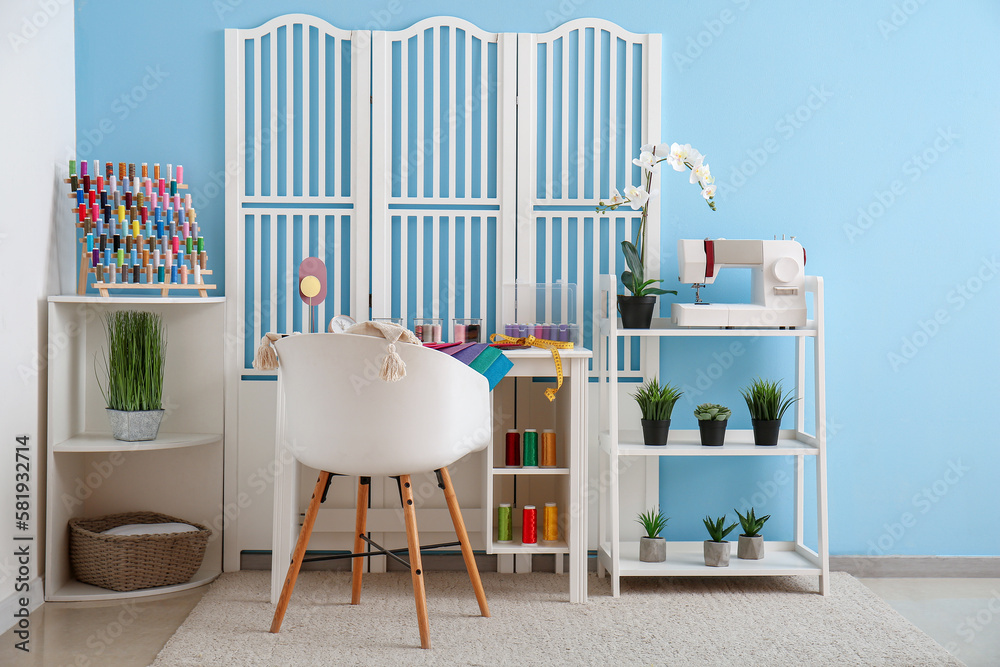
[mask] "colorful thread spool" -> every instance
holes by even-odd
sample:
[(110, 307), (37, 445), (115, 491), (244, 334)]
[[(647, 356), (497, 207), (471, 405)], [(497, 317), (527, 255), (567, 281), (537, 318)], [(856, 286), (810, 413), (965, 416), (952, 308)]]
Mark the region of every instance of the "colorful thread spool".
[(534, 429), (526, 429), (523, 438), (523, 467), (528, 468), (534, 468), (538, 467), (538, 432)]
[(178, 237), (175, 234), (172, 238), (172, 250), (174, 254), (178, 254), (180, 250), (180, 242)]
[(178, 284), (178, 267), (175, 263), (171, 267), (171, 278), (170, 282), (173, 284)]
[(137, 264), (132, 267), (133, 275), (133, 283), (138, 284), (142, 281), (140, 279), (141, 271), (141, 267)]
[(194, 270), (193, 272), (194, 276), (193, 280), (195, 284), (202, 284), (201, 268), (198, 263), (194, 263)]
[(505, 465), (508, 467), (521, 467), (520, 455), (521, 445), (519, 432), (515, 429), (511, 429), (507, 431), (505, 438), (506, 445), (505, 452)]
[(86, 161), (81, 161), (80, 166), (80, 176), (84, 176), (88, 174), (88, 165)]
[(204, 252), (205, 246), (204, 242), (204, 238), (202, 236), (198, 236), (197, 239), (197, 249), (199, 253), (200, 253)]
[(553, 542), (558, 541), (559, 537), (558, 522), (558, 508), (556, 503), (552, 502), (546, 502), (543, 509), (542, 534), (542, 541), (547, 542)]
[(157, 283), (165, 283), (165, 269), (164, 265), (160, 264), (157, 268)]
[(540, 467), (556, 467), (556, 433), (550, 429), (542, 431), (541, 439)]
[(91, 250), (92, 260), (92, 266), (95, 267), (99, 266), (100, 250), (95, 248)]
[(534, 505), (525, 505), (522, 514), (522, 544), (537, 544), (537, 512)]
[(180, 284), (188, 284), (188, 273), (187, 266), (182, 264), (180, 268)]
[(497, 513), (497, 541), (503, 543), (509, 543), (513, 541), (512, 516), (512, 507), (510, 503), (502, 503), (498, 506)]

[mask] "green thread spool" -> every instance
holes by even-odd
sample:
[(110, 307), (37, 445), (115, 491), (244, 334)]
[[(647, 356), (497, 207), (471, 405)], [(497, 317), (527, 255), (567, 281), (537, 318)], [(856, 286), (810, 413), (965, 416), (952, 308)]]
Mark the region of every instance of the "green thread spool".
[(539, 462), (538, 457), (539, 452), (538, 447), (538, 432), (534, 429), (526, 429), (523, 438), (523, 467), (527, 468), (538, 467)]
[(186, 253), (190, 255), (193, 251), (193, 240), (191, 236), (188, 236), (185, 241), (186, 245)]
[(497, 518), (498, 542), (505, 543), (513, 542), (512, 535), (512, 508), (510, 503), (501, 503), (497, 510)]
[(71, 176), (76, 175), (76, 161), (75, 159), (71, 159), (70, 161), (69, 159), (69, 173)]
[(197, 239), (197, 245), (198, 253), (200, 253), (204, 252), (204, 239), (201, 235)]
[(119, 247), (117, 254), (117, 266), (121, 268), (124, 264), (124, 248)]

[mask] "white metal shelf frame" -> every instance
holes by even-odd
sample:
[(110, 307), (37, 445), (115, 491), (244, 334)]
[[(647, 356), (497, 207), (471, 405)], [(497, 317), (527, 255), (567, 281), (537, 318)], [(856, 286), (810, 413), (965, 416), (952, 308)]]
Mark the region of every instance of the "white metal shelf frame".
[[(616, 314), (616, 276), (601, 276), (601, 316), (597, 358), (601, 412), (599, 418), (599, 474), (607, 470), (610, 483), (600, 487), (598, 575), (611, 575), (613, 596), (619, 596), (621, 576), (726, 576), (814, 574), (819, 576), (819, 593), (828, 593), (829, 573), (826, 461), (826, 420), (823, 279), (816, 276), (806, 276), (806, 291), (812, 295), (813, 317), (803, 329), (732, 329), (678, 328), (665, 319), (656, 319), (649, 330), (622, 329)], [(793, 338), (795, 342), (795, 408), (793, 429), (783, 430), (777, 447), (755, 447), (751, 430), (729, 429), (724, 447), (701, 447), (697, 431), (671, 431), (671, 441), (666, 447), (645, 447), (638, 432), (619, 428), (617, 345), (610, 342), (639, 336), (645, 345), (656, 344), (664, 337), (737, 337), (760, 336)], [(658, 505), (659, 485), (658, 464), (660, 456), (771, 456), (794, 455), (794, 542), (768, 542), (768, 558), (748, 564), (741, 561), (727, 568), (709, 568), (701, 562), (700, 543), (668, 542), (667, 560), (663, 563), (643, 563), (638, 560), (637, 542), (621, 540), (619, 468), (620, 457), (639, 457), (646, 462), (646, 506)], [(805, 546), (804, 513), (805, 456), (815, 456), (817, 523), (817, 551)], [(806, 432), (805, 400), (806, 390), (806, 342), (809, 338), (814, 342), (814, 433)]]

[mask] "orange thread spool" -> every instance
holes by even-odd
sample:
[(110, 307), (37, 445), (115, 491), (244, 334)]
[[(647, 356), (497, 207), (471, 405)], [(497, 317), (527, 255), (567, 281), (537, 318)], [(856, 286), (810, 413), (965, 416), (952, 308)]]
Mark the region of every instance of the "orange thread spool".
[(558, 524), (558, 508), (556, 503), (549, 502), (545, 504), (543, 511), (543, 517), (542, 540), (546, 542), (553, 542), (558, 541), (559, 537)]
[(556, 446), (556, 433), (552, 430), (546, 430), (541, 433), (541, 444), (540, 467), (557, 467)]

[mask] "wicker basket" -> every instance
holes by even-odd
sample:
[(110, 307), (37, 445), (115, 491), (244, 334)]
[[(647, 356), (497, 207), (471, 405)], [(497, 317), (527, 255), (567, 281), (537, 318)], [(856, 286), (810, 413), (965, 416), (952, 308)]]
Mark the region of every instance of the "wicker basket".
[[(78, 518), (69, 520), (70, 540), (70, 560), (75, 578), (82, 582), (121, 592), (187, 583), (201, 566), (211, 531), (202, 525), (158, 513), (144, 511), (109, 515), (90, 519)], [(152, 524), (169, 522), (186, 523), (195, 526), (199, 530), (173, 534), (121, 536), (101, 534), (106, 530), (128, 524)]]

